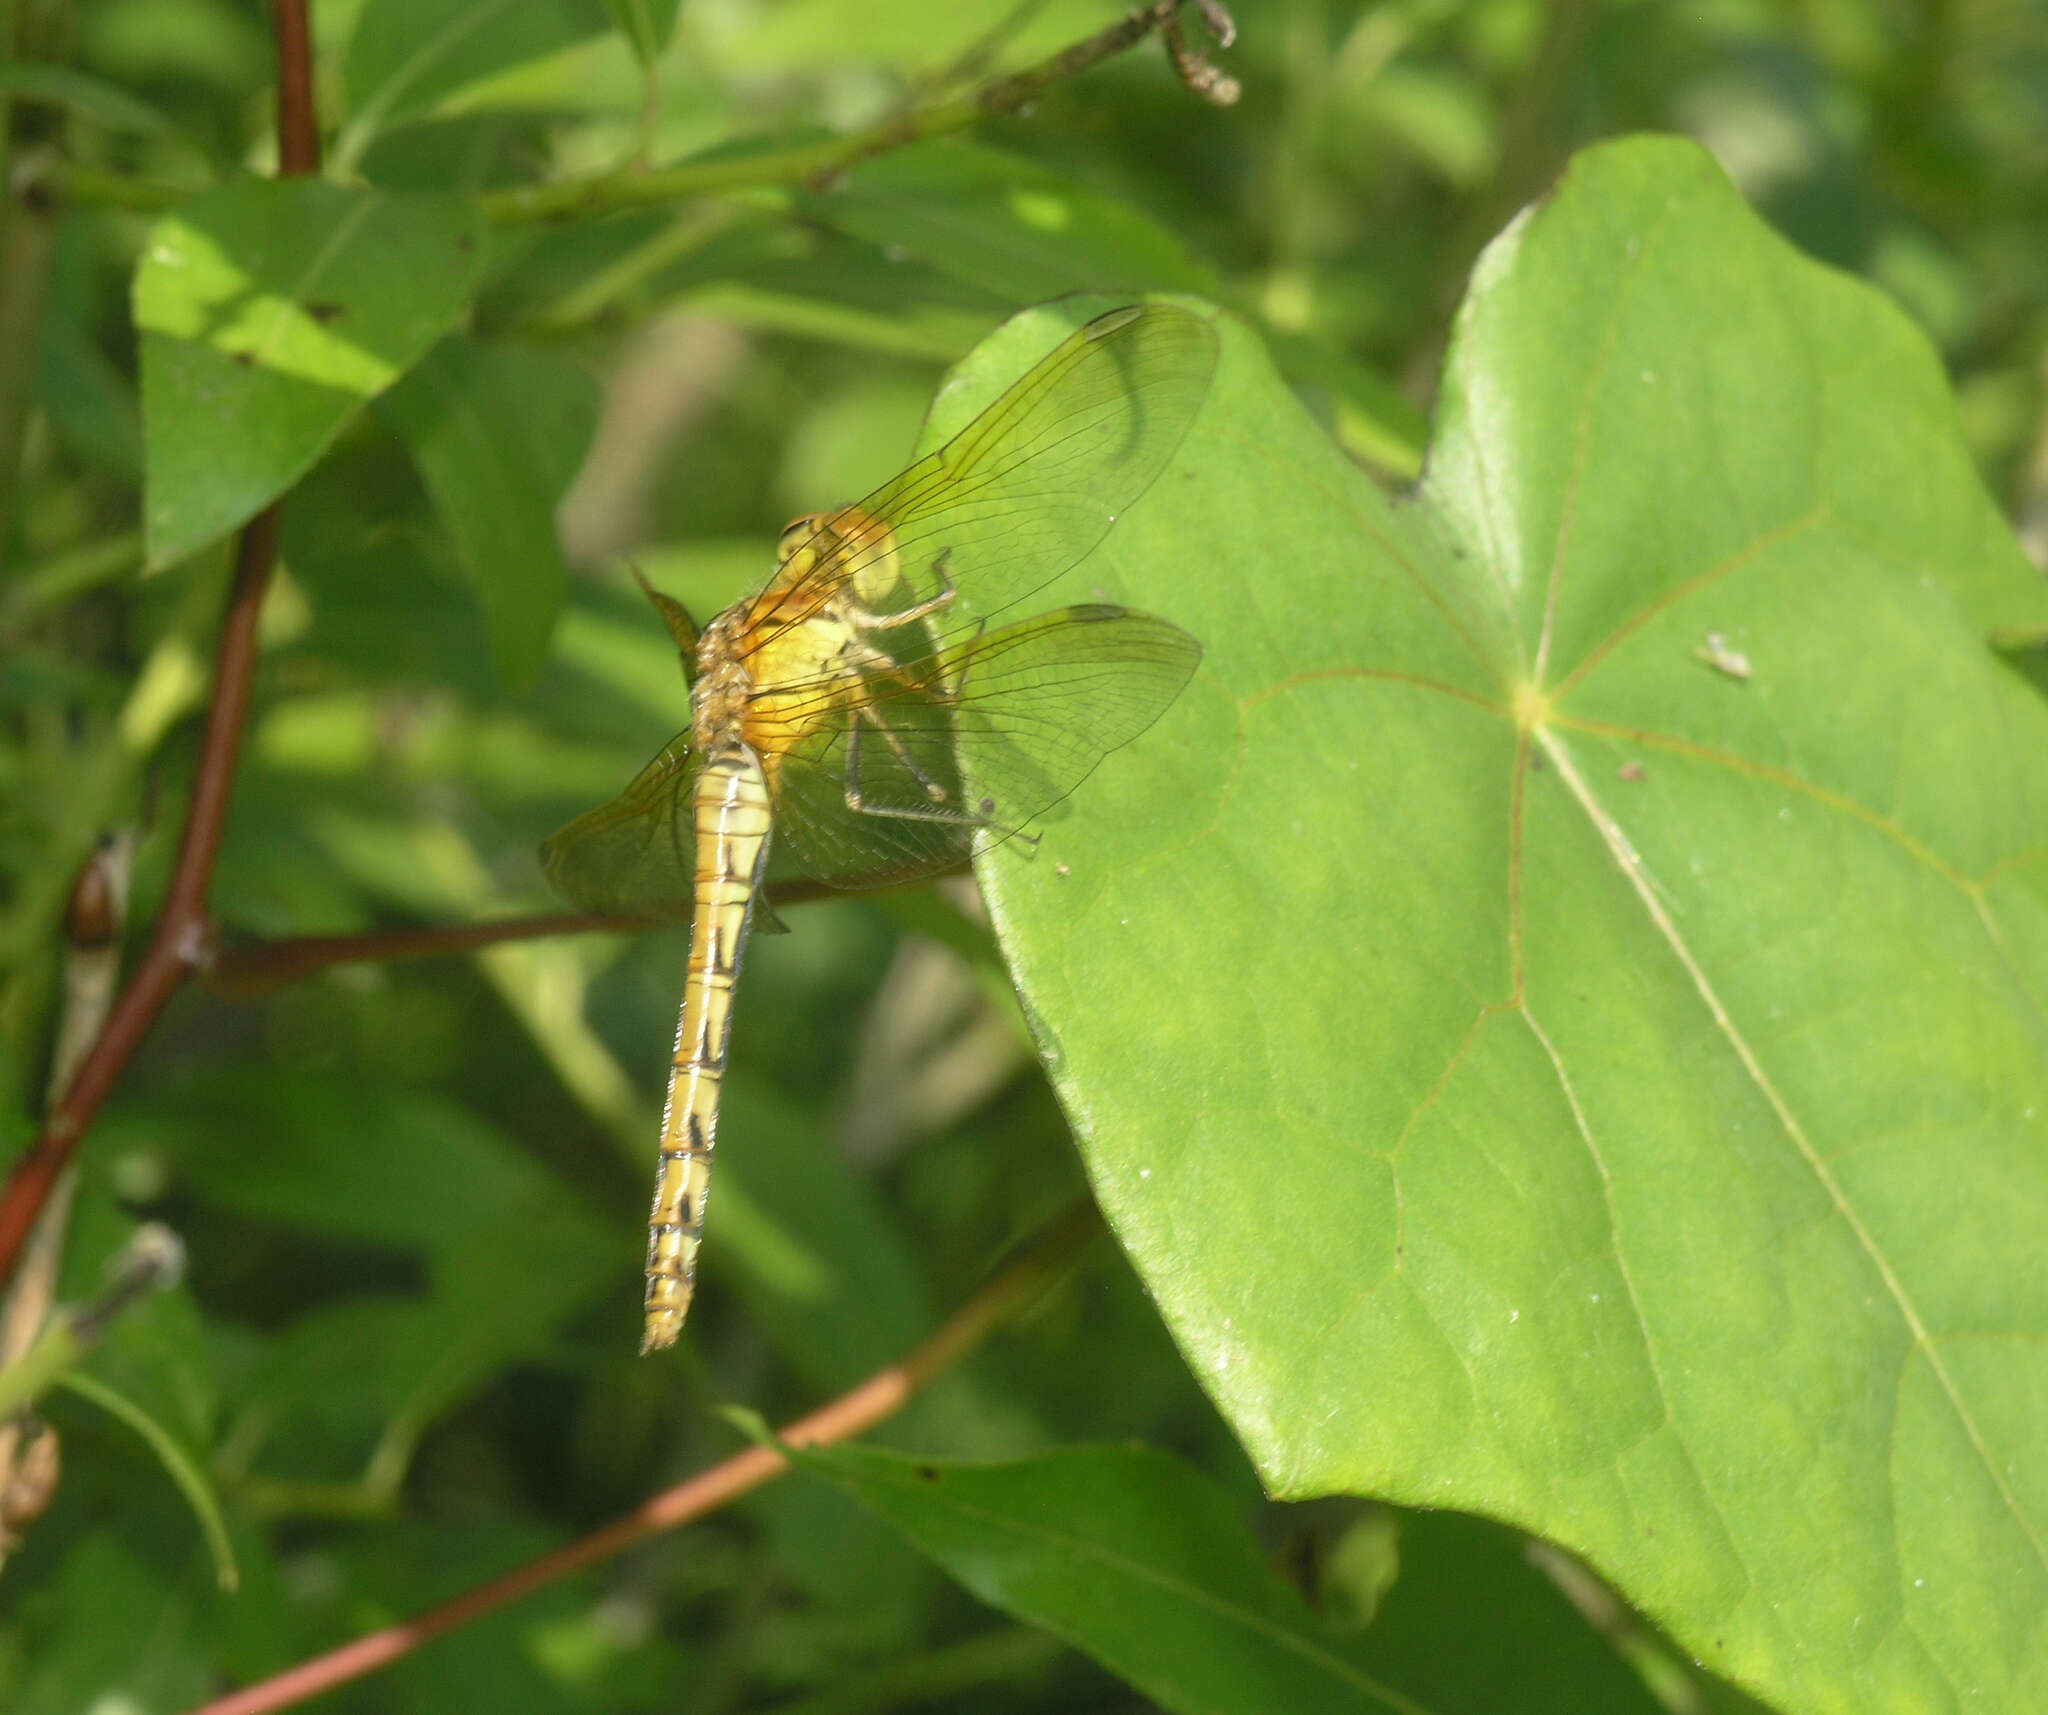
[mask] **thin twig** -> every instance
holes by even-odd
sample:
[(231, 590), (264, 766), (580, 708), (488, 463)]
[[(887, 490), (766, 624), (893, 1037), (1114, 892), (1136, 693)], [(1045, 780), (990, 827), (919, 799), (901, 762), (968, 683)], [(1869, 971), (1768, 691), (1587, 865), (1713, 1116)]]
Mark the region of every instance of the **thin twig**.
[(113, 1262), (107, 1287), (96, 1297), (83, 1305), (66, 1309), (50, 1318), (28, 1353), (0, 1374), (0, 1416), (12, 1417), (34, 1404), (41, 1394), (78, 1365), (116, 1319), (149, 1294), (171, 1288), (183, 1276), (185, 1249), (175, 1233), (160, 1223), (144, 1223)]
[(415, 927), (343, 935), (278, 938), (221, 948), (210, 957), (202, 976), (210, 991), (237, 1000), (254, 999), (338, 965), (452, 955), (502, 943), (590, 932), (632, 932), (648, 928), (648, 920), (615, 918), (594, 913), (553, 913), (464, 925)]
[[(865, 159), (935, 137), (946, 135), (1025, 106), (1053, 84), (1070, 79), (1157, 31), (1167, 43), (1170, 63), (1192, 93), (1217, 106), (1236, 101), (1240, 86), (1187, 45), (1179, 13), (1193, 3), (1219, 45), (1228, 48), (1235, 28), (1220, 0), (1153, 0), (1102, 31), (1019, 73), (998, 78), (967, 96), (932, 101), (862, 132), (809, 145), (646, 170), (630, 167), (580, 179), (564, 179), (488, 192), (480, 199), (486, 215), (496, 223), (512, 225), (612, 212), (752, 188), (827, 182)], [(112, 173), (86, 164), (54, 158), (38, 167), (33, 188), (54, 204), (106, 205), (144, 212), (167, 212), (202, 188)]]
[(313, 61), (310, 29), (309, 0), (274, 0), (272, 11), (277, 88), (280, 177), (310, 176), (320, 170), (320, 142), (313, 90)]
[[(392, 1626), (203, 1706), (192, 1715), (260, 1715), (298, 1703), (387, 1666), (434, 1638), (607, 1559), (650, 1537), (697, 1519), (788, 1471), (789, 1459), (774, 1446), (753, 1446), (644, 1503), (609, 1526), (408, 1621)], [(933, 1377), (958, 1363), (1068, 1265), (1100, 1226), (1093, 1204), (1081, 1203), (1040, 1231), (1009, 1266), (902, 1360), (875, 1373), (839, 1398), (782, 1429), (778, 1440), (790, 1447), (829, 1445), (862, 1433), (895, 1413)]]
[[(1022, 71), (997, 78), (964, 96), (937, 101), (852, 135), (788, 149), (695, 162), (643, 172), (617, 172), (490, 192), (481, 199), (486, 216), (502, 225), (561, 219), (761, 186), (827, 183), (861, 161), (920, 141), (962, 130), (984, 119), (1016, 111), (1054, 85), (1069, 80), (1155, 32), (1170, 35), (1174, 68), (1195, 94), (1221, 106), (1237, 99), (1235, 82), (1216, 73), (1180, 38), (1178, 18), (1185, 0), (1153, 0), (1102, 31)], [(1235, 32), (1218, 0), (1203, 0), (1198, 8), (1221, 41)]]
[(907, 110), (982, 76), (1010, 40), (1023, 30), (1047, 4), (1049, 0), (1014, 0), (1012, 7), (946, 65), (913, 82), (901, 107)]
[(254, 675), (257, 617), (275, 550), (277, 514), (273, 507), (245, 528), (218, 652), (214, 691), (184, 834), (168, 894), (139, 963), (61, 1101), (52, 1110), (34, 1144), (13, 1165), (0, 1200), (0, 1279), (10, 1275), (31, 1227), (112, 1086), (166, 1004), (202, 957), (209, 932), (207, 897), (239, 753), (242, 724)]
[[(211, 949), (201, 972), (209, 990), (232, 999), (253, 999), (337, 965), (454, 955), (508, 942), (585, 933), (639, 933), (653, 925), (656, 919), (621, 917), (586, 912), (542, 914), (462, 925), (427, 926), (344, 935), (279, 938)], [(765, 891), (764, 905), (774, 911), (846, 894), (823, 883), (794, 878)]]
[(76, 206), (115, 208), (139, 214), (162, 214), (211, 187), (204, 183), (187, 183), (117, 172), (85, 163), (49, 156), (37, 162), (21, 189), (44, 200), (54, 211)]
[[(281, 513), (274, 503), (243, 528), (217, 655), (213, 691), (184, 831), (169, 889), (142, 958), (61, 1101), (55, 1105), (34, 1144), (13, 1164), (0, 1199), (0, 1280), (10, 1278), (26, 1240), (96, 1112), (167, 1002), (203, 957), (211, 932), (208, 897), (234, 779), (256, 665), (258, 616), (275, 556)], [(307, 0), (273, 0), (279, 69), (278, 153), (287, 173), (316, 171), (320, 146), (312, 103)]]

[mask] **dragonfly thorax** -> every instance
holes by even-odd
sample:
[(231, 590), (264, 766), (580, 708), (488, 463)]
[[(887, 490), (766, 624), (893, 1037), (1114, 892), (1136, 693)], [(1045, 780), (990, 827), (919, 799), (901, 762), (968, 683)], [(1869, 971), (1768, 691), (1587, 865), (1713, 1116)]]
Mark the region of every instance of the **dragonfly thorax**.
[(740, 736), (755, 681), (737, 645), (735, 611), (729, 610), (716, 616), (705, 628), (697, 647), (697, 674), (691, 690), (692, 712), (692, 741), (698, 755), (708, 757)]
[(860, 611), (842, 598), (830, 600), (800, 617), (761, 616), (757, 602), (720, 614), (706, 629), (698, 649), (698, 672), (693, 691), (693, 743), (706, 758), (738, 741), (747, 744), (772, 776), (782, 755), (822, 726), (843, 723), (845, 706), (862, 691), (861, 667), (874, 653), (863, 649)]

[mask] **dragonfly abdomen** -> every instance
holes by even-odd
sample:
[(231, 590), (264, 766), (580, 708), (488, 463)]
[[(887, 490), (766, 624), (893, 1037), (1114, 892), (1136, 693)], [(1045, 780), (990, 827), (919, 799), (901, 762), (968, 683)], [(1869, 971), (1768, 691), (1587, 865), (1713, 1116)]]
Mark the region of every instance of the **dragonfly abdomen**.
[(732, 996), (769, 843), (772, 807), (759, 757), (742, 742), (713, 749), (699, 774), (694, 793), (695, 888), (690, 952), (664, 1117), (651, 1216), (642, 1352), (674, 1345), (692, 1300), (731, 1021)]

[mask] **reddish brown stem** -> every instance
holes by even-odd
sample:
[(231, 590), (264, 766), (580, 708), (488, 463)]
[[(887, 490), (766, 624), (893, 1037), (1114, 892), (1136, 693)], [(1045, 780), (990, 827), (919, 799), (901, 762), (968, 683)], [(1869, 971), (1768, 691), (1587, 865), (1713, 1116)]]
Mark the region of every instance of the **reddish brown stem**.
[[(592, 932), (636, 932), (650, 927), (654, 920), (585, 913), (543, 914), (464, 925), (424, 926), (347, 935), (288, 937), (223, 948), (212, 953), (203, 973), (207, 988), (230, 999), (253, 999), (342, 963), (373, 963), (456, 954), (506, 942)], [(776, 885), (765, 902), (777, 910), (836, 895), (837, 891), (821, 883), (798, 881)]]
[(375, 963), (461, 953), (500, 943), (586, 932), (633, 931), (648, 926), (643, 920), (617, 918), (591, 913), (558, 913), (456, 926), (432, 926), (375, 931), (352, 935), (288, 937), (219, 950), (203, 972), (207, 988), (230, 999), (254, 999), (338, 964)]
[[(203, 955), (210, 930), (207, 900), (233, 785), (256, 662), (258, 617), (276, 551), (280, 514), (275, 504), (250, 521), (240, 537), (202, 748), (176, 865), (165, 900), (141, 960), (109, 1015), (105, 1026), (32, 1146), (15, 1162), (0, 1198), (0, 1281), (11, 1276), (29, 1232), (93, 1117), (162, 1009)], [(316, 171), (320, 145), (312, 105), (307, 0), (275, 0), (279, 95), (278, 136), (280, 160), (287, 174)]]
[(309, 0), (274, 0), (272, 9), (278, 91), (278, 143), (281, 176), (310, 176), (320, 168), (320, 143), (313, 95)]
[[(203, 1706), (192, 1715), (258, 1715), (288, 1707), (382, 1668), (445, 1633), (625, 1550), (646, 1538), (701, 1517), (789, 1470), (788, 1458), (774, 1447), (753, 1446), (652, 1499), (597, 1532), (405, 1622), (389, 1627)], [(781, 1443), (793, 1447), (828, 1445), (857, 1435), (895, 1413), (932, 1377), (961, 1360), (1066, 1265), (1100, 1226), (1094, 1207), (1084, 1203), (1043, 1230), (1014, 1263), (970, 1299), (913, 1352), (780, 1432)]]

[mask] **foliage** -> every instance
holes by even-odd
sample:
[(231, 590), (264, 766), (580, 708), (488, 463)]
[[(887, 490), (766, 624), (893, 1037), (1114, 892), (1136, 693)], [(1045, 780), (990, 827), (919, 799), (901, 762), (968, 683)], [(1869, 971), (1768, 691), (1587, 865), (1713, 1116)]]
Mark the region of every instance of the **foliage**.
[[(1118, 1237), (868, 1439), (421, 1648), (338, 1698), (357, 1709), (1706, 1709), (2028, 1709), (2046, 1705), (2041, 1232), (2048, 1229), (2044, 722), (2029, 644), (2048, 635), (2048, 599), (2018, 549), (2043, 516), (2048, 32), (2019, 0), (1968, 9), (1256, 3), (1237, 6), (1236, 109), (1197, 103), (1150, 40), (960, 131), (963, 96), (1107, 26), (1099, 4), (363, 0), (314, 14), (326, 179), (275, 180), (269, 21), (237, 0), (83, 0), (17, 10), (0, 267), (0, 1078), (9, 1148), (34, 1137), (64, 992), (66, 895), (103, 832), (135, 833), (134, 939), (164, 901), (196, 761), (234, 532), (284, 498), (254, 701), (210, 901), (226, 954), (162, 1014), (83, 1148), (60, 1297), (87, 1301), (146, 1217), (183, 1234), (189, 1280), (115, 1316), (71, 1388), (39, 1402), (64, 1441), (62, 1484), (0, 1570), (0, 1704), (18, 1711), (188, 1707), (480, 1585), (746, 1444), (721, 1404), (781, 1423), (909, 1351), (1016, 1246), (1091, 1189)], [(468, 924), (551, 909), (532, 854), (552, 827), (615, 791), (685, 720), (674, 648), (620, 558), (705, 618), (763, 576), (786, 517), (867, 491), (963, 422), (1084, 313), (1148, 291), (1219, 306), (1223, 363), (1181, 457), (1055, 600), (1129, 599), (1192, 630), (1208, 654), (1183, 699), (1041, 830), (982, 859), (994, 936), (957, 888), (804, 906), (748, 956), (699, 1305), (676, 1355), (634, 1356), (645, 1185), (684, 949), (675, 928), (532, 939), (264, 984), (275, 938)]]

